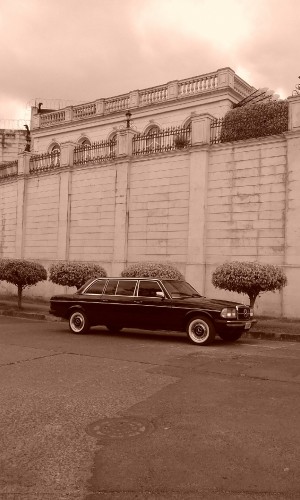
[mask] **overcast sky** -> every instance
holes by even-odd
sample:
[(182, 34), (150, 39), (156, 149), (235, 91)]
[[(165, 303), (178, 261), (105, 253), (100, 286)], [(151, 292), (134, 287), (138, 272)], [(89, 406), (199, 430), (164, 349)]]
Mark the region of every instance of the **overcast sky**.
[(48, 100), (87, 101), (115, 95), (213, 71), (228, 66), (254, 87), (269, 87), (284, 98), (291, 94), (300, 74), (300, 0), (79, 0), (0, 0), (0, 119), (18, 119), (26, 117), (26, 109), (34, 99)]

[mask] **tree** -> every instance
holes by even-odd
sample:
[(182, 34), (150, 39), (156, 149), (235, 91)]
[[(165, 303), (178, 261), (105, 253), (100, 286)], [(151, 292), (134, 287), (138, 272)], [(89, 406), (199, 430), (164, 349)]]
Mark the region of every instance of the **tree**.
[(254, 307), (255, 301), (259, 294), (263, 292), (281, 290), (287, 283), (287, 279), (285, 273), (279, 266), (268, 264), (263, 264), (256, 262), (244, 262), (235, 261), (225, 263), (216, 268), (212, 276), (212, 282), (215, 287), (226, 290), (248, 295), (250, 302), (250, 307)]
[(0, 262), (0, 280), (6, 281), (15, 285), (18, 289), (18, 308), (22, 308), (22, 293), (25, 288), (35, 285), (40, 281), (47, 280), (47, 272), (45, 268), (39, 263), (22, 259), (2, 259)]
[(122, 271), (121, 276), (124, 277), (129, 277), (138, 278), (143, 277), (160, 278), (171, 279), (184, 280), (184, 277), (174, 265), (166, 263), (152, 262), (143, 262), (130, 265)]
[(60, 262), (51, 265), (49, 271), (49, 280), (56, 284), (64, 286), (75, 287), (78, 289), (90, 278), (103, 277), (107, 276), (105, 269), (97, 264), (80, 262)]

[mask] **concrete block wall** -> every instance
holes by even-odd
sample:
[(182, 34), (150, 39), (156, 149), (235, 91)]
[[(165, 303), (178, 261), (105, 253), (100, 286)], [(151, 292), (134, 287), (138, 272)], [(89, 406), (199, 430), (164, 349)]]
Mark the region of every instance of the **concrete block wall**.
[[(119, 275), (126, 264), (148, 260), (173, 262), (200, 292), (208, 296), (247, 301), (246, 297), (214, 289), (211, 283), (211, 275), (216, 266), (227, 260), (256, 260), (283, 266), (288, 276), (289, 284), (281, 293), (267, 293), (258, 300), (257, 313), (279, 316), (299, 317), (298, 288), (300, 277), (300, 233), (299, 229), (300, 191), (300, 125), (298, 130), (276, 136), (211, 146), (198, 140), (190, 149), (133, 158), (124, 146), (132, 130), (123, 133), (124, 150), (116, 160), (100, 164), (81, 167), (64, 164), (62, 168), (45, 173), (32, 174), (28, 171), (14, 179), (1, 179), (0, 187), (0, 257), (22, 257), (38, 260), (47, 267), (52, 262), (65, 259), (98, 262), (111, 275)], [(53, 284), (40, 284), (27, 293), (49, 297), (53, 292)], [(206, 115), (199, 125), (210, 121)]]
[(7, 180), (0, 184), (0, 258), (14, 258), (16, 250), (16, 237), (17, 215), (17, 184), (16, 180)]
[(53, 174), (32, 176), (27, 180), (24, 220), (23, 248), (23, 258), (28, 259), (39, 260), (41, 257), (47, 261), (57, 260), (59, 217), (58, 219), (59, 199), (59, 193), (60, 175)]
[[(206, 293), (224, 297), (224, 292), (215, 290), (211, 283), (211, 275), (216, 266), (226, 261), (241, 260), (262, 262), (286, 266), (286, 242), (285, 238), (286, 226), (288, 178), (287, 171), (287, 144), (285, 136), (243, 141), (211, 147), (209, 158), (206, 239), (205, 247), (207, 268), (206, 283)], [(282, 311), (283, 293), (261, 295), (258, 305), (265, 314), (274, 314), (274, 309)], [(231, 294), (235, 298), (242, 297)], [(243, 298), (248, 302), (248, 297)]]
[(78, 169), (73, 171), (70, 193), (70, 223), (69, 246), (68, 256), (70, 260), (101, 262), (106, 269), (110, 265), (113, 257), (114, 241), (115, 208), (116, 194), (116, 174), (117, 170), (115, 165), (111, 164)]
[(129, 224), (128, 233), (128, 259), (130, 263), (144, 260), (163, 261), (172, 261), (181, 267), (186, 262), (187, 254), (189, 207), (189, 154), (175, 154), (158, 157), (139, 159), (134, 160), (131, 165), (130, 180)]

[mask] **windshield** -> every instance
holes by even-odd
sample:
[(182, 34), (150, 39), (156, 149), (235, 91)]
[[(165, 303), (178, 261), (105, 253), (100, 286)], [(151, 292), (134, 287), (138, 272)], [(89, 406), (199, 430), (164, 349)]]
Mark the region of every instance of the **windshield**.
[(167, 290), (171, 296), (172, 298), (187, 297), (201, 297), (201, 295), (188, 283), (184, 281), (163, 280), (164, 285)]

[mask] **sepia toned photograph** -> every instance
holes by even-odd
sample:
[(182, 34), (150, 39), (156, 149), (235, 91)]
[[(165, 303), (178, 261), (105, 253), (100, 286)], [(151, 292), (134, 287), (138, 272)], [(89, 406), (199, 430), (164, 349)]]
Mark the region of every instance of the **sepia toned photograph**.
[(300, 500), (300, 72), (299, 1), (293, 0), (49, 0), (0, 0), (0, 500)]

